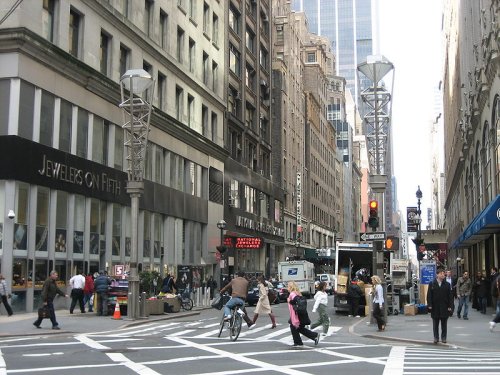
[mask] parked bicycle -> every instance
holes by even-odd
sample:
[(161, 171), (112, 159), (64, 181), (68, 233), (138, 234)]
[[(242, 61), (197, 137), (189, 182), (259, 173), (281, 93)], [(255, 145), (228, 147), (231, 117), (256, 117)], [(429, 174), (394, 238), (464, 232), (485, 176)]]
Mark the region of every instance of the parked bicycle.
[(194, 303), (190, 296), (192, 294), (188, 291), (190, 290), (186, 290), (181, 293), (176, 295), (180, 303), (181, 308), (184, 310), (189, 311), (193, 309)]
[[(229, 319), (225, 321), (224, 310), (223, 310), (218, 337), (220, 337), (226, 325), (229, 331), (229, 336), (231, 341), (236, 341), (241, 331), (243, 317), (244, 315), (242, 308), (244, 306), (244, 302), (243, 304), (236, 304), (231, 310), (231, 314)], [(231, 298), (227, 297), (226, 303)]]

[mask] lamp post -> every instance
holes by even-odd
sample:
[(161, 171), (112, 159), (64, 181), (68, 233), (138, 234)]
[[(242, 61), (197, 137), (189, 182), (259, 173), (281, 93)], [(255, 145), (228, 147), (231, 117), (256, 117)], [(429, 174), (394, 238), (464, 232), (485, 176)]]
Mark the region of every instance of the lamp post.
[(412, 240), (416, 246), (417, 254), (417, 259), (419, 260), (423, 259), (423, 255), (419, 255), (420, 253), (420, 247), (423, 243), (423, 239), (421, 237), (421, 224), (422, 220), (421, 215), (421, 199), (423, 195), (419, 185), (416, 193), (417, 201), (417, 214), (414, 220), (416, 220), (415, 221), (417, 225), (417, 234), (416, 238)]
[(128, 179), (126, 189), (131, 199), (131, 246), (129, 284), (129, 295), (127, 303), (127, 318), (134, 320), (139, 317), (139, 287), (138, 264), (138, 234), (139, 200), (144, 190), (143, 175), (144, 171), (146, 150), (148, 140), (151, 108), (152, 89), (149, 93), (150, 101), (140, 96), (153, 85), (153, 79), (149, 73), (142, 69), (130, 69), (120, 78), (121, 98), (120, 107), (123, 111), (124, 144), (126, 152)]
[(217, 227), (219, 228), (220, 232), (220, 244), (217, 248), (220, 254), (220, 263), (219, 261), (220, 267), (220, 280), (219, 289), (222, 288), (223, 278), (223, 272), (225, 268), (225, 260), (224, 253), (225, 253), (227, 249), (225, 245), (224, 244), (224, 231), (227, 225), (225, 221), (221, 219), (217, 223)]

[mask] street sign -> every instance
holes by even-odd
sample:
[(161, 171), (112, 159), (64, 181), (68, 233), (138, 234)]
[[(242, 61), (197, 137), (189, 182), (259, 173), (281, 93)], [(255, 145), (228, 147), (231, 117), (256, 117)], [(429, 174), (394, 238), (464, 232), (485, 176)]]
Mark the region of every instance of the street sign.
[(360, 233), (360, 237), (361, 241), (366, 241), (381, 240), (385, 240), (386, 238), (386, 233), (384, 232), (372, 232), (368, 233)]

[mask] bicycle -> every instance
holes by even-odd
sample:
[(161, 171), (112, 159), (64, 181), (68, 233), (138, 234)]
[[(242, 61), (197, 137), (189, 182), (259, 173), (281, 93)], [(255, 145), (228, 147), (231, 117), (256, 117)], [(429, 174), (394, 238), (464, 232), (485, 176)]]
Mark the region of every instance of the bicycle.
[(186, 311), (189, 311), (193, 309), (194, 303), (192, 299), (190, 297), (190, 292), (186, 290), (181, 294), (177, 294), (177, 297), (180, 303), (181, 308)]
[(228, 325), (230, 341), (236, 341), (241, 331), (242, 324), (244, 312), (241, 308), (244, 306), (244, 303), (237, 303), (231, 310), (231, 314), (229, 320), (225, 320), (224, 310), (223, 312), (220, 324), (219, 332), (218, 337), (220, 337), (227, 322)]

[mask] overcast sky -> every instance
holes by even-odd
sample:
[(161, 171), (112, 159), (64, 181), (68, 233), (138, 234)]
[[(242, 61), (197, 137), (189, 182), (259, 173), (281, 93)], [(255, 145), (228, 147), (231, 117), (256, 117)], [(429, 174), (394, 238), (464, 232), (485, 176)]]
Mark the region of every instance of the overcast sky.
[(397, 191), (400, 211), (406, 217), (406, 206), (417, 206), (416, 192), (419, 184), (423, 195), (421, 208), (423, 215), (423, 229), (426, 224), (426, 212), (431, 203), (431, 167), (430, 130), (433, 122), (438, 114), (435, 105), (436, 89), (441, 79), (442, 65), (442, 41), (441, 34), (442, 0), (432, 0), (404, 1), (400, 0), (379, 0), (380, 10), (380, 53), (389, 59), (395, 66), (392, 115), (394, 147), (394, 171), (398, 186)]

